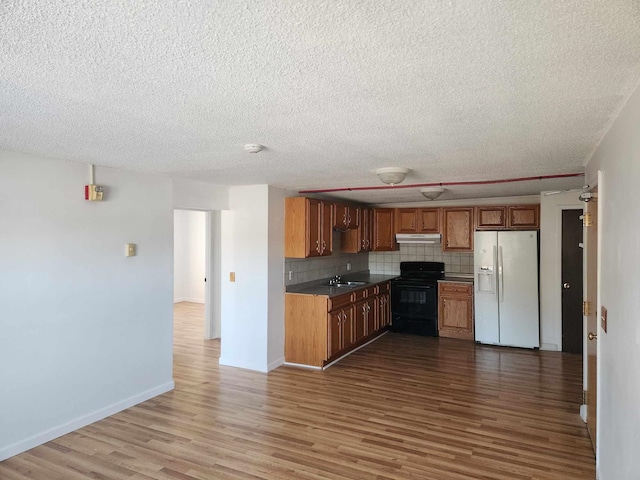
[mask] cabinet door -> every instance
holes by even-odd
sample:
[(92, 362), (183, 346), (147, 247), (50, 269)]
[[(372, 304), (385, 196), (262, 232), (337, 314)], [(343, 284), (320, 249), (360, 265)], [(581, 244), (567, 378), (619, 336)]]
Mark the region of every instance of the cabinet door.
[(506, 228), (506, 206), (489, 206), (476, 207), (476, 230), (493, 230)]
[(518, 206), (508, 206), (508, 228), (515, 229), (539, 229), (539, 205), (522, 205)]
[(418, 221), (417, 227), (419, 233), (440, 233), (440, 214), (441, 210), (438, 208), (422, 208), (424, 209), (419, 209), (417, 213)]
[(333, 203), (333, 218), (332, 227), (338, 229), (343, 230), (348, 228), (348, 206), (344, 204), (340, 203)]
[(354, 308), (350, 307), (342, 310), (341, 330), (342, 340), (341, 349), (349, 348), (356, 341), (355, 337), (353, 315), (353, 309)]
[(444, 251), (464, 251), (469, 252), (473, 251), (473, 242), (474, 210), (472, 206), (468, 208), (443, 208), (444, 224), (444, 231), (442, 249)]
[(373, 240), (372, 251), (392, 251), (396, 249), (395, 235), (394, 232), (394, 209), (373, 209)]
[(307, 205), (307, 238), (306, 236), (307, 244), (307, 256), (309, 257), (320, 256), (322, 251), (320, 234), (321, 226), (321, 212), (322, 202), (314, 199), (306, 199)]
[(365, 315), (366, 321), (366, 335), (372, 335), (376, 330), (376, 319), (375, 298), (371, 298), (364, 302), (364, 306), (366, 307), (366, 311)]
[(342, 341), (341, 337), (342, 329), (342, 310), (338, 310), (329, 313), (328, 318), (328, 345), (327, 358), (330, 358), (342, 349), (341, 345)]
[(439, 300), (439, 335), (443, 337), (450, 337), (473, 340), (474, 336), (473, 331), (473, 296), (442, 296)]
[(396, 233), (417, 233), (417, 209), (400, 208), (396, 210), (397, 221), (396, 226)]
[(390, 317), (389, 294), (387, 293), (378, 296), (376, 300), (377, 306), (377, 315), (376, 330), (379, 330), (388, 326)]
[(332, 204), (321, 202), (321, 213), (320, 240), (320, 254), (324, 256), (332, 254), (332, 241), (333, 211)]
[(354, 229), (359, 226), (360, 208), (352, 205), (348, 205), (346, 209), (347, 221), (347, 229)]
[(353, 319), (354, 325), (355, 341), (362, 339), (366, 334), (366, 315), (365, 317), (366, 308), (363, 308), (364, 302), (359, 302), (361, 303), (356, 304), (354, 308)]

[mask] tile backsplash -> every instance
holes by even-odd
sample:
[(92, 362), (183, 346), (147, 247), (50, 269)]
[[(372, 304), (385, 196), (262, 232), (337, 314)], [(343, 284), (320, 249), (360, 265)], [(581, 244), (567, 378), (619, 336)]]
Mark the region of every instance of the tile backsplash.
[(445, 269), (446, 273), (473, 273), (473, 253), (464, 253), (442, 252), (441, 245), (427, 244), (400, 244), (400, 251), (386, 252), (373, 252), (369, 254), (369, 267), (370, 273), (377, 274), (400, 274), (400, 262), (405, 261), (439, 261), (445, 263)]
[[(400, 251), (350, 254), (340, 252), (340, 236), (339, 232), (333, 232), (333, 252), (331, 256), (306, 259), (299, 259), (285, 258), (285, 286), (307, 282), (349, 273), (347, 269), (347, 263), (351, 263), (351, 272), (369, 271), (374, 274), (381, 274), (400, 275), (400, 261), (440, 261), (445, 263), (445, 273), (473, 273), (473, 253), (445, 253), (441, 251), (441, 245), (427, 244), (400, 244)], [(289, 281), (289, 272), (292, 272), (292, 279)]]
[[(285, 258), (285, 286), (326, 278), (353, 272), (365, 271), (369, 269), (369, 253), (352, 254), (340, 252), (340, 233), (334, 231), (332, 239), (333, 241), (333, 252), (330, 256), (305, 259), (299, 259)], [(347, 269), (347, 263), (351, 263), (351, 268), (350, 272)], [(292, 279), (289, 281), (289, 272), (292, 272)]]

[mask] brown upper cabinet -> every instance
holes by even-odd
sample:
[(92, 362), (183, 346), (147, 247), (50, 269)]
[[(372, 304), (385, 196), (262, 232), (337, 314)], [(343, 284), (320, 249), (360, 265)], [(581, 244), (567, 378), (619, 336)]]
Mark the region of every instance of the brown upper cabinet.
[(372, 251), (392, 251), (397, 249), (397, 245), (395, 241), (394, 222), (394, 209), (386, 208), (375, 208), (373, 211), (373, 220)]
[(395, 213), (396, 217), (396, 233), (440, 233), (440, 224), (441, 208), (398, 208)]
[(511, 205), (509, 206), (477, 206), (475, 211), (476, 217), (476, 230), (524, 229), (539, 229), (539, 205)]
[(469, 252), (473, 252), (474, 214), (474, 207), (456, 207), (454, 208), (443, 208), (443, 229), (442, 250), (446, 251)]
[(512, 206), (508, 206), (507, 219), (507, 228), (514, 229), (539, 229), (539, 213), (540, 205), (514, 205)]
[(285, 257), (292, 258), (302, 258), (331, 255), (332, 251), (332, 232), (333, 222), (332, 215), (333, 211), (332, 204), (315, 199), (300, 197), (290, 197), (285, 199)]
[(475, 211), (476, 221), (476, 230), (493, 230), (506, 228), (507, 222), (507, 206), (478, 206)]
[(359, 213), (360, 207), (341, 203), (333, 203), (333, 228), (340, 230), (356, 229), (359, 224)]
[(352, 253), (369, 252), (372, 248), (373, 226), (373, 210), (369, 208), (359, 208), (359, 215), (358, 228), (346, 231), (341, 234), (341, 251), (347, 253)]

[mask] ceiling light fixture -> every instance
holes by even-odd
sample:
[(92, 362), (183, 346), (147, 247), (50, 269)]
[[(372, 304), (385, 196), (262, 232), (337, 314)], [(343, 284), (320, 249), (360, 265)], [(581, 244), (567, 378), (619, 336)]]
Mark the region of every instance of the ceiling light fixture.
[(445, 188), (441, 187), (426, 187), (428, 188), (424, 188), (420, 189), (420, 193), (427, 199), (430, 200), (434, 200), (440, 196), (445, 190)]
[(257, 144), (245, 144), (244, 147), (245, 151), (249, 152), (250, 153), (257, 153), (261, 151), (265, 148), (263, 145)]
[(374, 170), (376, 174), (384, 184), (395, 185), (401, 183), (405, 179), (406, 175), (410, 170), (406, 168), (398, 167), (385, 167)]

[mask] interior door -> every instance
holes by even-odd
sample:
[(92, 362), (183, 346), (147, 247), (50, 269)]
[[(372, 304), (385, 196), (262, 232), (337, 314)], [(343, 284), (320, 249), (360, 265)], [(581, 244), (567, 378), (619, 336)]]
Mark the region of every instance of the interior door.
[(562, 352), (583, 354), (583, 316), (582, 312), (583, 290), (583, 249), (579, 246), (583, 242), (582, 210), (562, 210), (561, 272), (562, 330)]
[(597, 335), (599, 331), (598, 326), (597, 303), (597, 233), (598, 226), (597, 209), (597, 198), (595, 194), (593, 199), (585, 204), (585, 218), (587, 219), (584, 233), (586, 253), (586, 293), (585, 297), (587, 309), (585, 313), (588, 339), (586, 343), (587, 357), (587, 384), (586, 388), (587, 418), (587, 425), (593, 448), (595, 453), (596, 447), (597, 389)]

